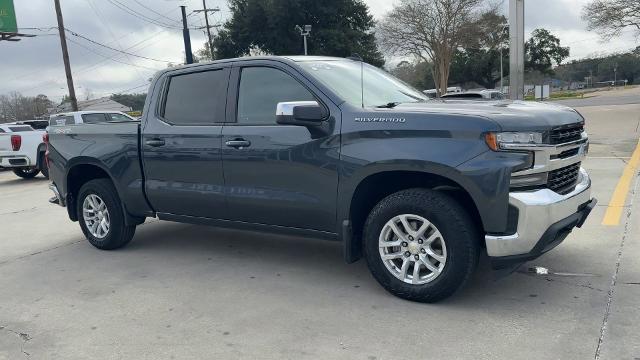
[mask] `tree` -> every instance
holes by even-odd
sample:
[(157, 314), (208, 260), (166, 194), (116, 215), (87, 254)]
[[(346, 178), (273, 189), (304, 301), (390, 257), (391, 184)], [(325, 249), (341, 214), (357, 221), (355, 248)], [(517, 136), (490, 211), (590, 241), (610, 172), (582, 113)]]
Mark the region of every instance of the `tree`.
[(412, 63), (408, 61), (401, 61), (396, 67), (392, 68), (389, 72), (396, 77), (402, 80), (420, 90), (425, 90), (433, 87), (434, 81), (432, 74), (432, 64), (424, 62), (418, 62)]
[(534, 29), (532, 36), (525, 44), (525, 68), (529, 71), (538, 71), (544, 74), (553, 74), (552, 68), (554, 64), (558, 65), (570, 55), (569, 47), (564, 47), (560, 46), (560, 39), (551, 34), (547, 29)]
[(143, 93), (139, 94), (114, 94), (110, 96), (111, 100), (115, 101), (126, 106), (131, 108), (134, 111), (142, 111), (143, 109), (146, 97), (146, 94)]
[(595, 0), (583, 7), (583, 19), (588, 22), (588, 29), (591, 30), (599, 31), (602, 37), (606, 40), (619, 35), (627, 27), (635, 28), (637, 36), (640, 36), (640, 0)]
[[(230, 0), (229, 5), (231, 17), (224, 25), (214, 41), (215, 58), (239, 57), (259, 53), (265, 53), (279, 55), (303, 54), (303, 39), (295, 29), (296, 25), (312, 25), (312, 31), (308, 41), (309, 54), (346, 57), (355, 54), (360, 55), (365, 61), (380, 67), (385, 63), (382, 54), (378, 51), (373, 30), (375, 22), (363, 0), (328, 0), (324, 1), (308, 0)], [(202, 54), (208, 53), (207, 47)]]
[(409, 56), (433, 64), (433, 75), (436, 88), (440, 94), (446, 93), (452, 59), (456, 51), (469, 37), (470, 28), (478, 19), (482, 0), (400, 0), (398, 4), (385, 16), (378, 29), (381, 44), (384, 50), (392, 55)]
[(566, 64), (559, 66), (555, 71), (558, 78), (569, 82), (574, 81), (585, 81), (585, 78), (592, 77), (590, 83), (604, 82), (613, 80), (614, 76), (614, 68), (617, 68), (617, 78), (623, 80), (627, 80), (631, 84), (636, 84), (640, 82), (640, 53), (635, 53), (633, 50), (628, 52), (619, 54), (614, 54), (601, 57), (588, 58), (579, 60), (574, 60)]
[(53, 105), (46, 95), (41, 94), (34, 97), (24, 96), (17, 92), (13, 92), (6, 95), (0, 95), (0, 123), (11, 122), (25, 120), (30, 120), (43, 117)]
[(493, 88), (500, 78), (500, 59), (502, 50), (504, 75), (508, 76), (508, 41), (507, 20), (505, 16), (500, 14), (499, 9), (494, 8), (482, 14), (478, 20), (471, 26), (465, 42), (461, 48), (457, 50), (452, 61), (451, 74), (449, 84), (459, 84), (472, 82), (486, 88)]

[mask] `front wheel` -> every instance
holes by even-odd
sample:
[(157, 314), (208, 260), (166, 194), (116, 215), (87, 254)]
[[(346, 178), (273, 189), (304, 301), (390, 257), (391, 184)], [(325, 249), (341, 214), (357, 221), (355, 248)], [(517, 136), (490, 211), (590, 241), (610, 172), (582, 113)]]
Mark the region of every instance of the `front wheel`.
[(104, 250), (110, 250), (120, 248), (129, 243), (135, 232), (135, 226), (128, 226), (126, 225), (122, 206), (116, 190), (111, 181), (107, 179), (95, 179), (84, 184), (79, 191), (77, 203), (77, 209), (80, 226), (88, 241), (97, 248)]
[(364, 252), (371, 273), (386, 290), (399, 297), (417, 302), (435, 302), (450, 296), (469, 279), (477, 264), (479, 252), (478, 232), (474, 223), (468, 214), (457, 201), (444, 193), (427, 189), (409, 189), (392, 194), (378, 203), (371, 212), (366, 222), (364, 230)]
[(39, 172), (39, 168), (14, 168), (13, 171), (15, 175), (24, 179), (31, 179), (35, 177)]

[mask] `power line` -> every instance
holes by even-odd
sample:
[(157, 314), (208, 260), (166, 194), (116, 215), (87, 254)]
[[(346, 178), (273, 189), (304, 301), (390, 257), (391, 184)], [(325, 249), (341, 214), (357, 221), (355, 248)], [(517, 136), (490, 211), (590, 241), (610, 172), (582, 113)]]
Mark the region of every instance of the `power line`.
[(138, 0), (135, 0), (133, 1), (142, 7), (162, 17), (171, 21), (175, 21), (175, 20), (168, 17), (145, 5)]
[[(111, 28), (108, 23), (109, 22), (104, 21), (104, 16), (101, 16), (101, 12), (99, 8), (94, 4), (92, 0), (86, 0), (86, 1), (96, 15), (97, 15), (98, 19), (106, 28), (117, 46), (118, 50), (122, 50), (122, 46), (120, 42), (113, 32)], [(125, 54), (126, 60), (127, 58), (128, 63), (133, 64), (133, 62), (129, 56)], [(135, 70), (137, 75), (142, 79), (140, 72), (136, 68)]]
[(126, 5), (117, 0), (107, 0), (108, 2), (131, 15), (142, 20), (152, 24), (168, 28), (173, 29), (179, 30), (181, 28), (171, 25), (167, 24), (156, 19), (151, 18), (145, 15), (130, 8)]
[(150, 70), (157, 71), (158, 69), (148, 67), (122, 61), (116, 59), (107, 55), (105, 55), (78, 42), (72, 39), (67, 39), (71, 42), (87, 50), (108, 60), (131, 66), (136, 67), (142, 68)]
[(114, 48), (91, 39), (83, 35), (77, 33), (67, 28), (65, 28), (65, 30), (74, 36), (79, 37), (85, 40), (102, 47), (118, 52), (132, 56), (148, 60), (159, 62), (167, 63), (171, 63), (171, 61), (158, 59), (153, 58), (135, 54), (125, 51)]
[[(77, 73), (82, 73), (90, 70), (97, 67), (100, 67), (102, 63), (106, 62), (119, 56), (124, 56), (124, 54), (118, 53), (93, 64), (79, 70)], [(149, 37), (138, 42), (124, 49), (125, 50), (130, 50), (136, 47), (141, 44), (146, 42), (163, 33), (164, 33), (164, 30), (160, 30), (154, 34)], [(137, 50), (141, 50), (150, 46), (154, 44), (153, 42)]]

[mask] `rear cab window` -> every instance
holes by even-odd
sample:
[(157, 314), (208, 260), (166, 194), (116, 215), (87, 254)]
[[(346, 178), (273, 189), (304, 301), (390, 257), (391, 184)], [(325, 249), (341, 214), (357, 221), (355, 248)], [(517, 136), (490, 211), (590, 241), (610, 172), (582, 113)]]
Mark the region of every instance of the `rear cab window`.
[(35, 131), (29, 126), (9, 126), (8, 129), (12, 132), (24, 132)]
[(75, 120), (73, 116), (67, 115), (65, 116), (57, 116), (50, 118), (49, 124), (50, 126), (61, 125), (71, 125), (75, 124)]
[(94, 113), (90, 114), (82, 114), (81, 116), (84, 124), (90, 124), (103, 123), (109, 121), (110, 119), (108, 120), (104, 113)]
[(164, 121), (173, 125), (210, 125), (216, 122), (224, 122), (229, 70), (224, 68), (174, 75), (169, 78), (169, 83), (161, 116)]
[(106, 114), (108, 121), (118, 122), (135, 121), (135, 119), (133, 119), (125, 115), (117, 113), (108, 113)]

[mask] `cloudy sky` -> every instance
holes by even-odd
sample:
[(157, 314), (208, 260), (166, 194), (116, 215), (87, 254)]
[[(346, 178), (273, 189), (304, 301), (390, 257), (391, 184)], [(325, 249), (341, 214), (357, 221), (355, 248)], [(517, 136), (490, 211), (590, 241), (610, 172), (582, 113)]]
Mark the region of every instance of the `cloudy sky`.
[[(189, 12), (202, 6), (201, 0), (61, 0), (65, 26), (79, 36), (68, 35), (71, 61), (77, 96), (82, 100), (88, 96), (101, 97), (116, 92), (145, 92), (148, 79), (158, 69), (165, 68), (169, 62), (180, 63), (184, 55), (181, 30), (179, 5), (186, 5)], [(57, 29), (50, 28), (57, 24), (52, 0), (14, 0), (21, 32), (40, 35), (17, 42), (0, 41), (0, 94), (17, 91), (27, 95), (45, 94), (57, 102), (67, 91)], [(628, 30), (621, 38), (605, 43), (600, 43), (597, 34), (587, 31), (580, 17), (581, 7), (590, 0), (527, 0), (526, 5), (526, 32), (545, 26), (561, 39), (562, 44), (571, 47), (571, 58), (580, 58), (589, 55), (628, 50), (639, 43)], [(393, 7), (394, 0), (365, 0), (374, 16), (379, 19)], [(219, 7), (221, 11), (213, 15), (213, 22), (219, 23), (229, 15), (225, 0), (207, 0), (208, 7)], [(191, 34), (194, 51), (202, 46), (206, 38), (202, 30), (193, 30)], [(199, 27), (204, 26), (204, 17), (200, 14), (190, 14), (190, 26)], [(126, 51), (132, 55), (118, 53), (90, 42), (80, 36), (91, 39), (113, 48)], [(142, 14), (147, 18), (142, 20), (138, 14)]]

